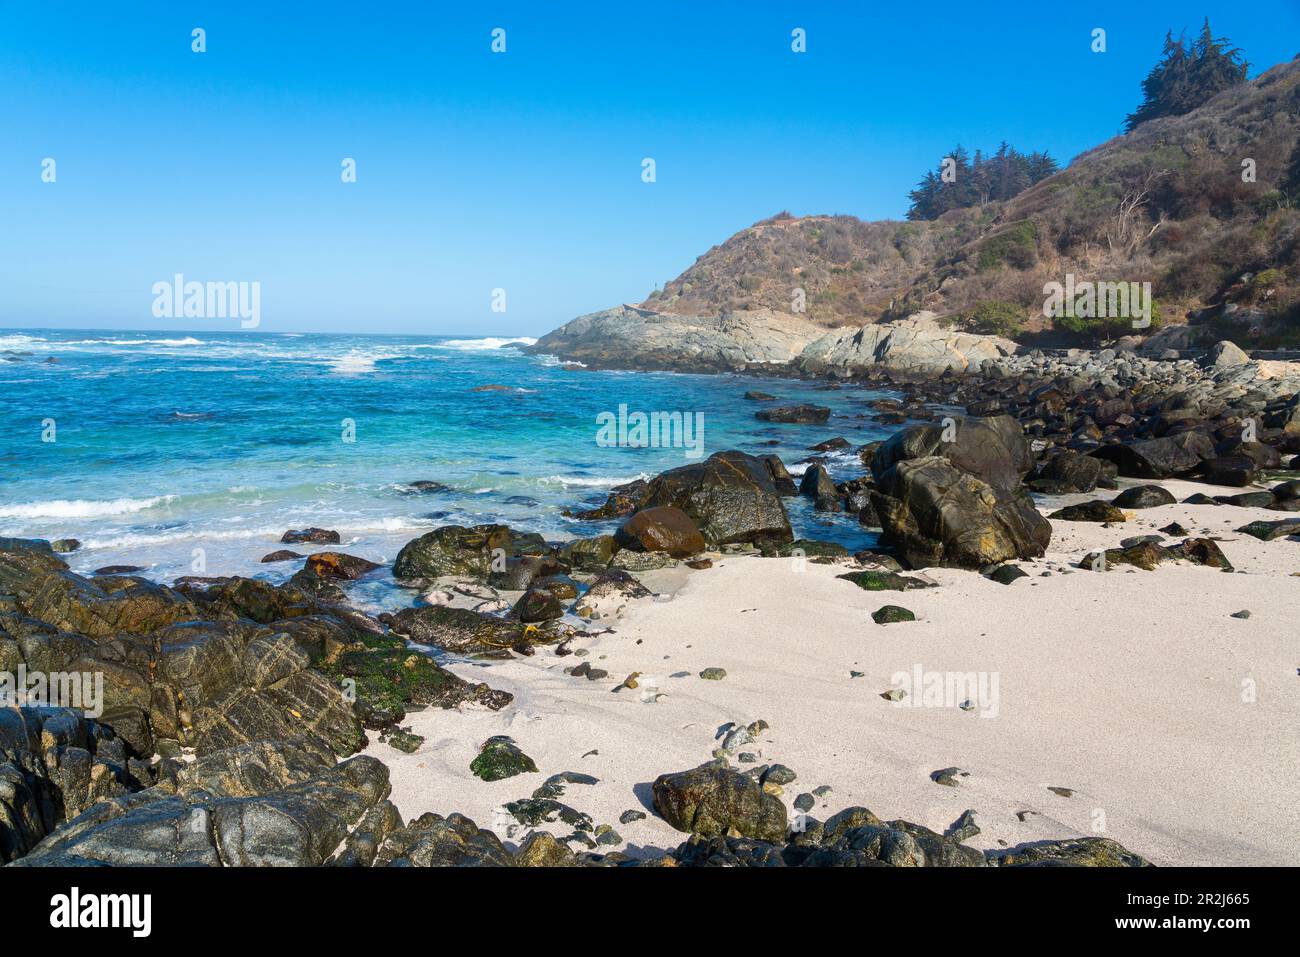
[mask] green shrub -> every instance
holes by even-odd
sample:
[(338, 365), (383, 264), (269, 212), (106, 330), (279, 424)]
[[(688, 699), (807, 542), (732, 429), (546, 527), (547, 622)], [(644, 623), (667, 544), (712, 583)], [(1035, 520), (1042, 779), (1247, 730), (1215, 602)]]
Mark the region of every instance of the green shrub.
[(1023, 330), (1025, 315), (1024, 310), (1014, 304), (997, 300), (979, 302), (971, 314), (969, 322), (972, 331), (984, 335), (996, 335), (1012, 339)]
[(977, 271), (983, 272), (1006, 265), (1019, 269), (1031, 268), (1037, 261), (1037, 230), (1032, 222), (1025, 220), (1019, 222), (988, 238), (980, 245), (977, 260)]

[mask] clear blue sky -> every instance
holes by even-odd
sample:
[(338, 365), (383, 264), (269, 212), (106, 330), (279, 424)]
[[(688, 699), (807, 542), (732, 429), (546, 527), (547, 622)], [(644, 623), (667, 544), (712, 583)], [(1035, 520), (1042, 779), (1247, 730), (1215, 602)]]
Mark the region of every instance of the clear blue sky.
[[(181, 271), (187, 279), (260, 281), (263, 331), (349, 331), (537, 335), (583, 312), (640, 299), (740, 228), (778, 211), (900, 218), (909, 188), (953, 146), (1046, 148), (1062, 162), (1117, 134), (1169, 27), (1194, 33), (1203, 15), (1246, 51), (1255, 72), (1294, 56), (1300, 46), (1300, 0), (981, 4), (771, 3), (521, 4), (184, 2), (0, 4), (0, 326), (236, 329), (233, 322), (154, 319), (151, 285)], [(507, 29), (507, 53), (495, 56), (488, 48), (493, 27)], [(358, 183), (339, 182), (343, 157), (358, 161)], [(790, 30), (806, 28), (808, 53), (791, 53)], [(1089, 52), (1093, 27), (1107, 29), (1107, 53)], [(208, 52), (192, 54), (190, 30), (206, 28)], [(641, 159), (656, 159), (658, 182), (641, 182)], [(44, 157), (57, 160), (57, 183), (39, 180)], [(507, 290), (507, 313), (489, 310), (495, 287)]]

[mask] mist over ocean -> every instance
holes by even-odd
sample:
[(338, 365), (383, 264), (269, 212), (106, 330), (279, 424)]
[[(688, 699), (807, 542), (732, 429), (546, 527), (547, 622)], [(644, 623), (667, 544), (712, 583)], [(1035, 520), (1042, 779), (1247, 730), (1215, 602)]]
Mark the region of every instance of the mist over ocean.
[[(0, 338), (0, 536), (79, 539), (83, 547), (64, 558), (81, 574), (111, 564), (137, 565), (160, 582), (184, 575), (254, 575), (280, 581), (298, 564), (259, 564), (287, 528), (316, 526), (339, 530), (347, 551), (387, 563), (405, 542), (438, 525), (502, 522), (558, 540), (610, 531), (617, 523), (576, 522), (561, 511), (601, 503), (611, 486), (693, 461), (682, 448), (610, 448), (597, 445), (598, 414), (629, 411), (703, 413), (703, 456), (730, 448), (779, 454), (797, 476), (814, 443), (843, 434), (852, 447), (824, 459), (836, 480), (862, 473), (854, 449), (890, 431), (869, 419), (865, 401), (882, 393), (763, 378), (590, 370), (519, 351), (528, 339), (197, 332), (92, 332), (69, 330), (7, 330)], [(797, 534), (862, 548), (875, 540), (849, 516), (813, 513), (806, 499), (786, 499)], [(825, 425), (772, 425), (753, 418), (760, 405), (741, 396), (757, 388), (793, 402), (812, 401), (834, 409)], [(357, 599), (372, 607), (403, 602), (387, 577), (355, 586)], [(441, 482), (448, 491), (412, 495), (407, 482)], [(195, 549), (202, 549), (205, 571), (195, 567)]]

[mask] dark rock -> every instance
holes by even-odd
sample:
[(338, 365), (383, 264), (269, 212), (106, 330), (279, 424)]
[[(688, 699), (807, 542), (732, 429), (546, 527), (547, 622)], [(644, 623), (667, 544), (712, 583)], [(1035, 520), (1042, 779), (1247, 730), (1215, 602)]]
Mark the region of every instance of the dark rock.
[(809, 466), (802, 476), (799, 489), (801, 495), (820, 501), (824, 499), (833, 502), (837, 500), (837, 490), (826, 469), (819, 462)]
[(847, 448), (851, 445), (844, 437), (836, 437), (818, 443), (810, 447), (812, 451), (824, 452)]
[(537, 628), (527, 631), (524, 623), (464, 609), (445, 606), (425, 606), (401, 610), (389, 617), (388, 622), (393, 631), (416, 642), (459, 654), (473, 655), (499, 653), (508, 649), (532, 643), (546, 643), (558, 641), (567, 636), (565, 630)]
[(902, 606), (892, 605), (886, 605), (872, 613), (872, 618), (878, 625), (915, 621), (915, 614)]
[(609, 534), (592, 538), (578, 538), (565, 543), (557, 550), (556, 558), (576, 569), (585, 570), (597, 570), (605, 568), (618, 548), (615, 538)]
[(1007, 564), (1003, 564), (998, 566), (986, 575), (988, 578), (1003, 585), (1008, 585), (1017, 579), (1030, 577), (1021, 568), (1015, 565)]
[(849, 581), (868, 591), (904, 591), (935, 586), (931, 583), (917, 578), (886, 571), (864, 570), (835, 576), (839, 578)]
[(1214, 457), (1213, 443), (1200, 432), (1188, 431), (1169, 436), (1138, 441), (1127, 444), (1106, 445), (1095, 450), (1091, 455), (1117, 464), (1121, 476), (1128, 477), (1161, 479), (1188, 474), (1198, 469), (1204, 461)]
[(493, 832), (478, 828), (472, 820), (454, 812), (445, 818), (433, 813), (426, 813), (406, 826), (397, 830), (383, 842), (374, 859), (374, 867), (459, 867), (514, 866), (517, 862)]
[(769, 454), (761, 457), (761, 461), (765, 464), (778, 494), (785, 497), (796, 495), (798, 491), (798, 487), (784, 464), (778, 456)]
[(675, 829), (705, 836), (725, 835), (734, 830), (741, 836), (774, 842), (785, 838), (787, 815), (785, 807), (777, 797), (767, 793), (751, 778), (715, 762), (686, 771), (662, 775), (652, 783), (654, 809)]
[(1072, 866), (1095, 867), (1145, 867), (1152, 866), (1143, 858), (1127, 850), (1121, 845), (1109, 839), (1101, 838), (1076, 838), (1067, 840), (1029, 844), (1001, 855), (993, 856), (990, 861), (1000, 866)]
[(1161, 486), (1148, 484), (1136, 486), (1126, 489), (1113, 499), (1111, 504), (1119, 508), (1134, 509), (1142, 509), (1162, 506), (1176, 503), (1176, 499), (1168, 490)]
[(563, 617), (564, 610), (560, 600), (552, 590), (534, 587), (525, 592), (512, 609), (511, 615), (521, 622), (528, 623), (543, 622)]
[(643, 509), (631, 516), (616, 533), (615, 540), (620, 547), (641, 552), (665, 552), (675, 557), (688, 557), (704, 550), (706, 543), (694, 521), (682, 510), (674, 506), (661, 506)]
[(1202, 465), (1199, 473), (1202, 480), (1210, 484), (1238, 487), (1242, 487), (1254, 483), (1257, 473), (1256, 463), (1249, 456), (1220, 456), (1206, 460)]
[(1296, 534), (1300, 534), (1300, 518), (1275, 521), (1254, 521), (1237, 529), (1237, 532), (1249, 535), (1263, 541), (1272, 541), (1279, 538)]
[(1233, 567), (1216, 542), (1207, 538), (1189, 538), (1169, 549), (1175, 556), (1199, 564), (1232, 571)]
[(830, 415), (830, 408), (807, 404), (785, 406), (760, 410), (754, 416), (763, 421), (782, 423), (813, 424), (826, 422)]
[(1020, 424), (1008, 415), (955, 420), (950, 428), (928, 424), (914, 426), (895, 433), (876, 451), (870, 467), (877, 484), (884, 487), (886, 474), (903, 462), (924, 460), (933, 457), (945, 458), (957, 469), (1000, 491), (1009, 492), (1017, 487), (1033, 465), (1033, 456)]
[(270, 563), (296, 559), (304, 557), (300, 554), (289, 550), (277, 550), (262, 557), (260, 563)]
[(1100, 500), (1095, 500), (1064, 507), (1052, 513), (1048, 517), (1055, 520), (1104, 523), (1126, 521), (1126, 517), (1123, 511), (1110, 503)]
[(308, 557), (306, 567), (319, 578), (327, 579), (356, 580), (381, 566), (377, 563), (355, 556), (337, 552), (324, 551), (315, 553)]
[(532, 759), (521, 751), (509, 736), (494, 736), (484, 743), (479, 754), (471, 763), (470, 768), (475, 775), (485, 781), (494, 781), (514, 776), (522, 773), (537, 772), (538, 768)]
[(1103, 463), (1099, 459), (1067, 450), (1063, 450), (1049, 457), (1036, 473), (1039, 480), (1055, 483), (1055, 491), (1060, 492), (1074, 491), (1084, 493), (1094, 490), (1103, 474)]
[(707, 543), (714, 546), (738, 542), (750, 542), (763, 538), (789, 542), (793, 535), (788, 518), (766, 462), (741, 452), (729, 451), (714, 454), (702, 463), (694, 463), (664, 472), (648, 482), (641, 508), (672, 505), (682, 510), (695, 522)]
[(338, 532), (314, 527), (304, 529), (286, 531), (281, 539), (281, 543), (286, 544), (304, 543), (327, 544), (338, 544), (342, 541)]
[(975, 812), (968, 808), (944, 833), (945, 838), (961, 842), (976, 836), (982, 832), (975, 820)]
[(1042, 557), (1051, 537), (1051, 524), (1043, 518), (1026, 495), (1000, 490), (957, 468), (947, 457), (932, 457), (901, 461), (876, 477), (882, 493), (873, 495), (872, 502), (881, 523), (883, 541), (900, 551), (914, 568), (938, 565), (978, 568), (1017, 558)]
[(516, 533), (505, 525), (487, 524), (467, 528), (453, 525), (438, 528), (406, 544), (400, 551), (393, 565), (393, 575), (400, 579), (426, 579), (455, 575), (485, 580), (493, 569), (493, 561), (526, 553), (542, 553), (547, 549), (540, 536), (530, 533)]

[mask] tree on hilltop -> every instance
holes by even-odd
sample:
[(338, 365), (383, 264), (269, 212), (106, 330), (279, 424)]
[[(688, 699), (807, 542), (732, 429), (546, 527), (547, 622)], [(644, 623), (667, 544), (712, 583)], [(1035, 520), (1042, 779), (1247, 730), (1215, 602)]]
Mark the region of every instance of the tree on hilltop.
[(1169, 31), (1165, 37), (1161, 58), (1141, 84), (1144, 98), (1137, 110), (1125, 118), (1125, 132), (1131, 132), (1142, 123), (1158, 117), (1183, 115), (1200, 106), (1224, 90), (1246, 81), (1249, 64), (1243, 59), (1241, 50), (1232, 46), (1230, 39), (1214, 37), (1207, 16), (1197, 41), (1188, 44), (1183, 34), (1175, 40)]

